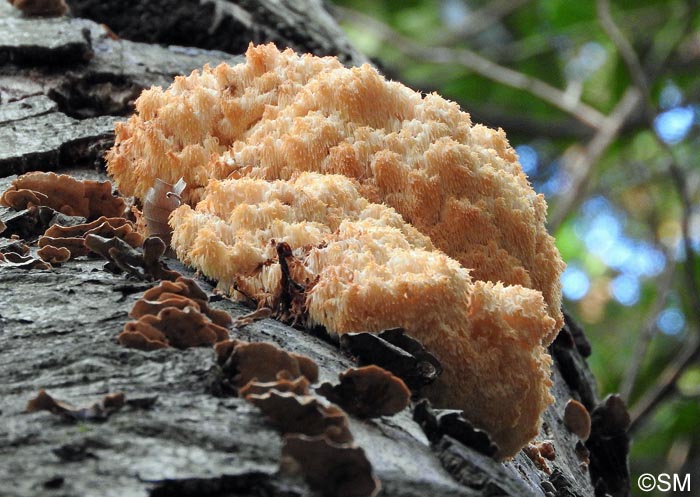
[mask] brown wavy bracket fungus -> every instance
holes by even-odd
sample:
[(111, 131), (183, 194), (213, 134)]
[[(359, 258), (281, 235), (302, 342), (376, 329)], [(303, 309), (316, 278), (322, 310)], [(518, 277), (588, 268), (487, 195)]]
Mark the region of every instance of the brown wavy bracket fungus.
[(217, 362), (221, 367), (223, 375), (234, 385), (240, 389), (251, 381), (255, 381), (259, 383), (272, 382), (277, 380), (281, 372), (287, 372), (287, 378), (297, 378), (304, 375), (310, 383), (315, 383), (318, 379), (318, 365), (307, 357), (282, 350), (273, 344), (268, 342), (251, 343), (242, 341), (226, 341), (216, 345), (215, 350), (217, 357)]
[(33, 240), (37, 237), (43, 235), (47, 229), (56, 224), (68, 226), (87, 222), (86, 218), (79, 216), (68, 216), (46, 206), (32, 206), (19, 211), (9, 208), (4, 208), (0, 207), (0, 220), (5, 223), (6, 227), (5, 236), (15, 236), (27, 240)]
[(236, 346), (242, 343), (249, 343), (242, 340), (230, 339), (218, 343), (214, 345), (215, 356), (217, 365), (224, 369), (232, 369), (231, 358)]
[(143, 236), (135, 231), (134, 224), (124, 218), (110, 218), (102, 216), (90, 222), (65, 226), (58, 224), (51, 225), (38, 240), (39, 247), (43, 248), (49, 246), (67, 249), (70, 253), (70, 259), (89, 254), (90, 250), (84, 243), (86, 236), (94, 235), (109, 239), (116, 238), (123, 239), (130, 247), (140, 247), (143, 243)]
[(18, 211), (26, 209), (33, 206), (45, 205), (48, 199), (48, 196), (41, 193), (26, 189), (16, 189), (18, 190), (7, 189), (0, 198), (0, 204)]
[[(164, 307), (163, 302), (172, 302), (174, 307), (182, 308), (185, 302), (191, 302), (192, 307), (197, 307), (202, 312), (214, 323), (223, 327), (228, 327), (233, 324), (233, 320), (228, 312), (210, 307), (208, 303), (208, 295), (199, 286), (194, 279), (184, 277), (180, 275), (174, 281), (164, 280), (158, 285), (146, 291), (143, 296), (133, 307), (130, 316), (136, 318), (146, 313), (155, 313), (147, 311), (149, 307), (155, 310)], [(163, 246), (163, 242), (157, 237), (148, 237), (144, 250), (147, 250), (151, 240)]]
[(132, 318), (137, 319), (145, 315), (156, 315), (162, 310), (169, 307), (177, 308), (181, 310), (187, 307), (193, 308), (201, 312), (201, 309), (195, 300), (193, 300), (181, 295), (174, 295), (171, 297), (160, 300), (152, 301), (143, 299), (143, 298), (136, 301), (128, 315)]
[(30, 250), (29, 246), (21, 239), (17, 238), (14, 235), (10, 238), (0, 238), (0, 253), (8, 253), (13, 252), (22, 256), (26, 256), (29, 254)]
[(237, 317), (233, 322), (233, 326), (236, 328), (241, 328), (248, 325), (260, 320), (266, 319), (272, 316), (273, 312), (270, 308), (266, 307), (262, 307), (252, 312), (242, 316)]
[(143, 212), (142, 214), (145, 225), (145, 231), (148, 236), (156, 236), (160, 238), (165, 242), (166, 246), (170, 244), (172, 233), (172, 229), (167, 222), (170, 215), (175, 209), (181, 205), (181, 197), (187, 185), (182, 177), (173, 185), (156, 178), (154, 186), (147, 191), (143, 200)]
[(144, 241), (144, 250), (140, 251), (132, 247), (119, 237), (107, 238), (94, 234), (87, 234), (84, 240), (84, 244), (89, 250), (98, 254), (108, 261), (108, 267), (116, 272), (122, 271), (141, 280), (174, 280), (181, 276), (179, 272), (168, 269), (159, 258), (164, 251), (163, 242), (156, 238), (153, 243)]
[(3, 220), (1, 218), (0, 221), (0, 234), (4, 232), (7, 228), (7, 227)]
[(45, 410), (68, 419), (78, 421), (105, 421), (110, 415), (123, 407), (125, 403), (125, 397), (123, 393), (108, 394), (99, 401), (84, 407), (74, 407), (69, 404), (55, 399), (42, 388), (34, 398), (27, 402), (26, 411), (31, 413), (36, 411)]
[(349, 444), (335, 444), (323, 436), (315, 437), (309, 437), (302, 435), (288, 435), (284, 437), (281, 466), (282, 472), (293, 473), (301, 473), (311, 488), (320, 494), (329, 497), (374, 497), (380, 492), (381, 485), (378, 479), (374, 474), (372, 467), (365, 454), (363, 449)]
[(587, 440), (591, 432), (591, 418), (587, 410), (581, 403), (574, 399), (570, 399), (565, 406), (564, 415), (564, 423), (568, 430), (575, 434), (583, 441)]
[(590, 451), (586, 447), (584, 443), (580, 439), (575, 446), (575, 453), (579, 460), (581, 469), (587, 470), (590, 463)]
[(52, 264), (59, 264), (67, 261), (70, 259), (71, 253), (69, 249), (65, 247), (55, 247), (50, 245), (46, 245), (39, 249), (37, 253), (41, 259)]
[[(20, 210), (26, 208), (30, 204), (47, 206), (66, 215), (75, 216), (82, 216), (92, 220), (101, 216), (116, 217), (123, 215), (125, 210), (125, 203), (123, 199), (112, 195), (112, 187), (109, 181), (101, 182), (89, 180), (78, 180), (70, 176), (61, 174), (40, 172), (30, 172), (16, 178), (0, 198), (0, 204)], [(19, 194), (22, 190), (27, 190), (34, 195)]]
[(208, 298), (207, 294), (201, 288), (193, 279), (184, 277), (182, 276), (173, 281), (163, 281), (157, 286), (150, 289), (144, 294), (144, 298), (151, 300), (157, 300), (162, 293), (181, 294), (193, 300), (202, 301), (206, 301)]
[(261, 382), (251, 381), (239, 389), (238, 393), (241, 398), (246, 398), (250, 395), (262, 395), (273, 389), (278, 392), (289, 392), (299, 396), (309, 395), (310, 382), (306, 377), (300, 376), (296, 378), (292, 378), (286, 371), (279, 373), (276, 381), (270, 382)]
[[(89, 234), (95, 234), (103, 236), (107, 233), (110, 233), (125, 226), (129, 226), (131, 230), (128, 229), (117, 232), (124, 233), (128, 231), (134, 231), (134, 225), (128, 219), (121, 217), (111, 217), (101, 216), (93, 221), (65, 226), (59, 223), (51, 226), (45, 231), (45, 236), (57, 238), (68, 237), (83, 237)], [(142, 244), (139, 243), (131, 246), (139, 246)]]
[(336, 386), (326, 382), (316, 388), (316, 392), (332, 402), (337, 404), (347, 412), (362, 418), (370, 418), (394, 415), (407, 407), (410, 401), (411, 393), (403, 381), (382, 368), (373, 365), (360, 368), (351, 368), (339, 374), (340, 383)]
[(177, 271), (169, 270), (160, 259), (165, 254), (167, 247), (161, 238), (154, 236), (149, 236), (143, 242), (143, 263), (144, 273), (155, 279), (168, 280), (174, 280), (182, 276)]
[(171, 307), (163, 309), (155, 316), (145, 316), (141, 319), (148, 322), (151, 317), (151, 322), (156, 328), (161, 329), (172, 346), (180, 349), (196, 346), (213, 345), (218, 342), (229, 339), (229, 333), (227, 329), (215, 324), (205, 315), (199, 312), (196, 308), (188, 307), (181, 309)]
[[(171, 346), (179, 348), (220, 343), (228, 340), (229, 336), (227, 326), (231, 324), (231, 318), (226, 312), (212, 309), (208, 306), (207, 295), (192, 279), (183, 277), (179, 275), (175, 281), (164, 280), (158, 285), (147, 290), (142, 297), (133, 306), (129, 316), (138, 320), (128, 322), (118, 337), (119, 343), (125, 346), (145, 350), (153, 350)], [(165, 243), (158, 237), (149, 237), (144, 244), (144, 250), (148, 251), (151, 243), (157, 245), (157, 252), (161, 254)]]
[(14, 252), (0, 253), (0, 267), (21, 269), (28, 270), (48, 270), (52, 268), (51, 264), (31, 256), (24, 256)]
[(121, 345), (129, 348), (133, 348), (145, 351), (155, 350), (169, 347), (169, 343), (162, 331), (149, 324), (140, 320), (138, 321), (131, 321), (126, 323), (122, 332), (118, 335), (117, 340)]
[(194, 307), (187, 306), (183, 310), (175, 307), (167, 307), (160, 310), (157, 315), (142, 315), (138, 321), (128, 322), (118, 337), (118, 341), (125, 346), (147, 350), (152, 350), (169, 346), (181, 349), (199, 346), (210, 346), (229, 338), (228, 330), (213, 323), (209, 318)]
[(344, 334), (340, 338), (341, 347), (357, 358), (361, 365), (373, 364), (389, 371), (403, 380), (410, 389), (417, 391), (421, 387), (431, 383), (442, 373), (442, 367), (438, 359), (427, 351), (420, 342), (405, 334), (404, 330), (397, 328), (383, 331), (378, 334), (365, 332)]
[(85, 239), (81, 237), (64, 237), (56, 238), (48, 236), (41, 236), (38, 241), (38, 247), (43, 248), (49, 246), (59, 248), (64, 248), (69, 251), (70, 255), (69, 258), (74, 258), (87, 255), (91, 252), (84, 244)]
[(480, 429), (475, 428), (469, 421), (464, 418), (461, 411), (453, 410), (433, 409), (427, 399), (422, 399), (414, 405), (413, 418), (423, 429), (431, 443), (436, 443), (445, 435), (455, 439), (464, 445), (490, 457), (495, 457), (498, 452), (498, 447), (491, 439), (488, 433)]
[(251, 394), (245, 397), (247, 401), (259, 408), (271, 424), (278, 430), (284, 434), (297, 433), (309, 436), (325, 436), (331, 441), (337, 443), (349, 443), (353, 440), (345, 413), (335, 405), (323, 405), (319, 399), (309, 395), (299, 396), (292, 392), (280, 392), (273, 389), (263, 394)]
[(64, 0), (8, 0), (8, 2), (28, 16), (47, 17), (59, 17), (65, 15), (68, 11), (68, 7)]
[(556, 452), (554, 442), (550, 440), (546, 440), (538, 442), (536, 440), (533, 444), (539, 451), (542, 457), (550, 461), (554, 461), (556, 458)]

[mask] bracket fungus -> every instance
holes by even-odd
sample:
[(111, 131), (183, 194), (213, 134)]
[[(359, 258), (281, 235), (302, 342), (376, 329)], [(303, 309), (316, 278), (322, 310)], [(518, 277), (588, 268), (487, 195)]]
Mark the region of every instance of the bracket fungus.
[(50, 17), (59, 17), (68, 13), (68, 7), (64, 0), (8, 0), (8, 2), (27, 16)]
[(250, 394), (245, 397), (247, 401), (259, 408), (274, 427), (284, 434), (291, 433), (297, 433), (309, 436), (324, 436), (329, 440), (336, 443), (349, 443), (353, 440), (345, 413), (335, 405), (325, 405), (316, 397), (309, 395), (299, 396), (292, 392), (279, 392), (274, 388), (262, 394)]
[(279, 381), (281, 372), (284, 378), (293, 379), (303, 376), (311, 383), (315, 383), (318, 379), (318, 365), (308, 357), (283, 350), (271, 343), (265, 342), (252, 343), (238, 340), (228, 340), (216, 344), (215, 349), (217, 357), (217, 363), (221, 368), (223, 373), (236, 387), (241, 388), (252, 381), (260, 383)]
[(18, 254), (22, 256), (27, 256), (30, 251), (30, 247), (21, 239), (14, 235), (10, 238), (0, 238), (0, 253), (4, 253), (3, 254), (12, 252)]
[(59, 264), (67, 261), (71, 257), (71, 253), (69, 249), (65, 247), (56, 247), (48, 245), (39, 249), (37, 253), (41, 259), (52, 264)]
[[(173, 281), (163, 281), (158, 285), (146, 291), (141, 299), (135, 304), (130, 313), (130, 317), (138, 318), (144, 314), (151, 313), (155, 313), (147, 309), (153, 305), (153, 302), (169, 302), (174, 299), (186, 302), (190, 305), (197, 308), (216, 324), (223, 327), (229, 327), (233, 323), (231, 316), (227, 312), (220, 310), (211, 308), (208, 303), (208, 296), (193, 279), (180, 276)], [(182, 306), (179, 302), (175, 307), (182, 308)]]
[(121, 216), (126, 208), (124, 198), (112, 196), (112, 184), (108, 181), (78, 180), (68, 175), (42, 172), (30, 172), (16, 178), (0, 198), (0, 205), (20, 210), (25, 209), (30, 205), (41, 205), (50, 207), (57, 211), (70, 216), (82, 216), (92, 220), (101, 216), (112, 217)]
[(15, 268), (29, 270), (37, 269), (40, 270), (47, 270), (52, 268), (51, 264), (40, 259), (35, 258), (31, 256), (24, 256), (15, 252), (8, 252), (4, 253), (0, 252), (0, 267), (11, 268)]
[(282, 452), (282, 466), (284, 471), (292, 473), (297, 471), (302, 473), (310, 486), (322, 495), (337, 497), (373, 497), (377, 495), (381, 488), (380, 482), (374, 474), (373, 469), (362, 448), (349, 444), (337, 444), (322, 436), (310, 437), (296, 434), (285, 436)]
[(285, 392), (289, 392), (300, 396), (309, 395), (309, 390), (310, 382), (305, 376), (301, 376), (294, 378), (287, 372), (282, 372), (277, 375), (276, 381), (266, 382), (250, 381), (244, 386), (239, 388), (238, 392), (241, 397), (246, 398), (250, 395), (261, 395), (266, 393), (273, 389), (280, 393)]
[(96, 402), (91, 405), (82, 407), (75, 407), (61, 401), (57, 400), (42, 389), (38, 393), (36, 397), (27, 402), (26, 412), (34, 412), (42, 410), (47, 410), (54, 414), (63, 416), (67, 419), (81, 421), (104, 421), (114, 412), (122, 408), (125, 403), (125, 396), (122, 392), (105, 395), (100, 401)]
[(153, 350), (170, 346), (182, 349), (196, 346), (211, 345), (228, 340), (229, 336), (227, 326), (231, 324), (231, 317), (223, 311), (211, 309), (208, 305), (206, 295), (193, 280), (179, 276), (176, 281), (165, 281), (145, 292), (144, 296), (135, 303), (129, 315), (137, 320), (126, 323), (123, 330), (118, 336), (119, 343), (127, 347), (136, 348), (143, 350)]
[(143, 242), (142, 250), (133, 247), (118, 236), (107, 238), (94, 234), (87, 234), (84, 240), (84, 247), (90, 251), (98, 254), (108, 261), (107, 268), (117, 273), (122, 271), (138, 279), (145, 280), (174, 280), (182, 276), (177, 271), (171, 270), (159, 259), (166, 251), (165, 243), (159, 237), (148, 237)]
[(394, 415), (408, 406), (411, 394), (402, 380), (394, 376), (389, 372), (377, 366), (368, 366), (360, 368), (351, 368), (339, 374), (340, 384), (323, 383), (315, 391), (330, 401), (339, 405), (346, 411), (361, 418), (370, 418)]
[(468, 447), (492, 458), (497, 454), (498, 448), (492, 441), (487, 433), (475, 427), (463, 417), (461, 411), (432, 409), (428, 400), (422, 398), (413, 408), (413, 418), (423, 429), (429, 440), (433, 443), (438, 443), (445, 434)]
[(102, 239), (121, 239), (130, 247), (139, 247), (143, 245), (143, 236), (135, 230), (133, 223), (122, 217), (108, 217), (102, 216), (90, 222), (67, 226), (56, 224), (51, 225), (38, 240), (39, 248), (51, 247), (55, 249), (66, 249), (69, 253), (69, 259), (89, 254), (91, 249), (85, 242), (90, 235), (98, 236)]
[(565, 406), (564, 415), (564, 423), (568, 430), (575, 434), (583, 441), (587, 440), (591, 432), (591, 418), (585, 407), (578, 401), (574, 399), (570, 399)]
[(471, 422), (489, 431), (500, 448), (499, 457), (512, 457), (538, 433), (541, 412), (551, 403), (548, 346), (562, 325), (560, 276), (564, 265), (545, 226), (546, 202), (532, 189), (503, 133), (471, 122), (469, 115), (436, 94), (424, 95), (387, 80), (369, 65), (347, 69), (338, 60), (278, 51), (272, 44), (248, 48), (245, 63), (231, 67), (224, 64), (180, 77), (166, 90), (156, 87), (144, 91), (136, 102), (136, 112), (127, 122), (116, 124), (116, 144), (107, 154), (108, 170), (123, 193), (143, 198), (158, 179), (171, 184), (183, 178), (187, 185), (180, 198), (185, 203), (171, 214), (172, 244), (179, 259), (219, 282), (220, 287), (236, 297), (250, 299), (297, 324), (320, 325), (333, 335), (402, 327), (438, 357), (445, 373), (426, 390), (437, 405), (462, 408)]

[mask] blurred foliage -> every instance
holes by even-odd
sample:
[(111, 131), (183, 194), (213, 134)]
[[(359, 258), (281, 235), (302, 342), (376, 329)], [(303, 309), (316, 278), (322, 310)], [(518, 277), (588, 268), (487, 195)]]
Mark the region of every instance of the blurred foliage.
[[(338, 18), (358, 47), (388, 76), (424, 92), (436, 91), (460, 104), (478, 122), (504, 128), (536, 190), (546, 195), (551, 212), (560, 216), (552, 231), (569, 268), (563, 278), (565, 306), (585, 328), (595, 350), (590, 361), (602, 394), (621, 391), (639, 422), (635, 425), (631, 464), (633, 479), (644, 472), (694, 472), (696, 487), (700, 478), (700, 374), (697, 348), (700, 302), (697, 287), (700, 276), (700, 165), (700, 19), (696, 2), (688, 0), (632, 0), (577, 2), (566, 0), (334, 0)], [(617, 105), (629, 91), (644, 90), (618, 40), (603, 21), (606, 10), (637, 57), (648, 87), (648, 99), (643, 98), (624, 115)], [(663, 372), (688, 350), (695, 351), (679, 369), (669, 395), (655, 396), (654, 391), (666, 381)], [(600, 134), (609, 133), (609, 142), (584, 170), (578, 161)], [(538, 94), (531, 85), (517, 83), (522, 75), (554, 87), (551, 96)], [(580, 103), (603, 119), (592, 124), (575, 104)], [(606, 122), (622, 115), (622, 127), (605, 130)], [(507, 70), (494, 76), (488, 64)], [(650, 398), (658, 401), (644, 408)]]

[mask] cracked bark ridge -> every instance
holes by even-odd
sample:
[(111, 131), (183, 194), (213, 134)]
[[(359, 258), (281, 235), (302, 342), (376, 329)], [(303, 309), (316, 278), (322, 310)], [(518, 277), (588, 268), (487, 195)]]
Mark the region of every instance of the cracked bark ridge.
[(319, 56), (336, 55), (346, 64), (358, 65), (368, 60), (353, 47), (325, 8), (323, 0), (240, 0), (236, 1), (220, 0), (152, 0), (148, 2), (137, 0), (68, 0), (72, 13), (107, 25), (119, 36), (135, 41), (193, 46), (206, 49), (215, 49), (237, 54), (243, 53), (251, 41), (256, 44), (274, 42), (280, 48), (290, 47), (299, 52), (309, 52)]
[(133, 102), (143, 89), (155, 85), (167, 86), (177, 74), (186, 74), (209, 63), (227, 62), (233, 64), (240, 62), (240, 58), (222, 52), (180, 47), (166, 47), (113, 39), (107, 29), (92, 21), (65, 17), (50, 19), (25, 18), (7, 2), (0, 2), (0, 177), (35, 170), (52, 170), (80, 165), (94, 166), (103, 164), (102, 154), (114, 143), (114, 123), (132, 110)]

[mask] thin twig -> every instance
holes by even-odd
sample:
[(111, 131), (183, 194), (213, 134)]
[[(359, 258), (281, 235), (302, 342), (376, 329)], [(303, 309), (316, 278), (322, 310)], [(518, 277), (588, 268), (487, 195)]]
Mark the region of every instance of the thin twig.
[(477, 10), (471, 12), (460, 25), (450, 29), (446, 35), (442, 36), (438, 35), (435, 40), (436, 44), (448, 46), (452, 44), (469, 38), (479, 34), (485, 31), (491, 27), (498, 21), (512, 12), (527, 4), (531, 0), (492, 0)]
[(636, 87), (632, 86), (627, 89), (618, 103), (583, 151), (575, 157), (567, 168), (571, 175), (571, 192), (560, 198), (549, 217), (548, 228), (550, 232), (554, 233), (569, 214), (586, 196), (594, 167), (605, 152), (619, 134), (621, 128), (638, 107), (642, 99), (642, 95)]
[(632, 355), (630, 362), (625, 372), (620, 388), (620, 394), (623, 400), (628, 404), (638, 376), (641, 365), (645, 357), (650, 343), (656, 329), (656, 323), (658, 316), (665, 306), (667, 297), (674, 279), (675, 269), (675, 265), (669, 262), (661, 276), (657, 281), (657, 295), (648, 312), (646, 320), (641, 332), (635, 344), (635, 348)]
[(697, 325), (700, 325), (700, 285), (696, 276), (700, 273), (696, 268), (690, 232), (690, 220), (692, 215), (693, 207), (690, 195), (687, 188), (687, 182), (683, 171), (674, 159), (669, 166), (669, 172), (680, 197), (682, 206), (681, 227), (681, 231), (685, 254), (684, 271), (686, 281), (686, 285), (689, 291), (690, 309), (693, 314), (692, 318)]
[(630, 411), (630, 416), (631, 422), (629, 430), (631, 434), (640, 427), (644, 421), (666, 397), (675, 391), (677, 381), (689, 366), (700, 359), (700, 340), (697, 335), (693, 335), (688, 343), (682, 346), (680, 354), (674, 360), (659, 376), (655, 387), (647, 392), (633, 407)]
[(431, 63), (460, 65), (486, 78), (509, 87), (526, 91), (559, 109), (566, 112), (593, 129), (599, 129), (607, 118), (598, 110), (578, 100), (569, 99), (564, 91), (536, 78), (497, 64), (468, 49), (449, 48), (441, 46), (422, 46), (405, 37), (385, 24), (369, 16), (348, 8), (336, 7), (341, 20), (351, 21), (358, 28), (370, 31), (382, 41), (391, 43), (393, 47), (409, 57)]
[(648, 82), (640, 61), (633, 47), (615, 23), (610, 12), (609, 0), (597, 0), (597, 12), (600, 25), (616, 47), (620, 55), (627, 66), (633, 81), (644, 97), (648, 99), (649, 93), (649, 87)]

